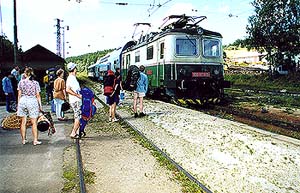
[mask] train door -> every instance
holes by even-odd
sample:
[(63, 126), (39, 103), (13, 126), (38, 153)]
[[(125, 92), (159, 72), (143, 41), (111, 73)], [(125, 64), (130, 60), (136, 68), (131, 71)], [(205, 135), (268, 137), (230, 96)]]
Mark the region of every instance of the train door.
[(126, 58), (123, 58), (123, 62), (124, 66), (123, 64), (123, 68), (124, 72), (123, 70), (124, 74), (123, 73), (124, 76), (122, 77), (126, 78), (129, 66), (130, 66), (130, 53), (127, 53), (127, 55), (126, 53), (124, 57)]
[(158, 58), (157, 62), (158, 60), (157, 69), (157, 77), (158, 75), (157, 81), (158, 81), (157, 83), (160, 87), (163, 83), (164, 77), (164, 73), (165, 57), (165, 43), (166, 42), (162, 41), (160, 43), (159, 41), (158, 50)]

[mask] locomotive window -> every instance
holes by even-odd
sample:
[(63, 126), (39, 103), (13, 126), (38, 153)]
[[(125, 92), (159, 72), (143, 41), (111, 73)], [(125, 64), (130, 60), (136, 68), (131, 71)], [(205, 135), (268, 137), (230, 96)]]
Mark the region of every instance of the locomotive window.
[(153, 59), (153, 46), (149, 46), (148, 48), (147, 46), (147, 60)]
[(176, 39), (176, 53), (177, 55), (186, 56), (192, 56), (197, 55), (197, 43), (196, 39), (191, 39), (192, 38), (188, 39)]
[(160, 59), (163, 59), (164, 57), (164, 43), (161, 43), (160, 46)]
[(140, 62), (140, 51), (136, 51), (135, 54), (135, 62)]
[(215, 39), (204, 39), (203, 42), (203, 55), (206, 57), (220, 57), (220, 41)]

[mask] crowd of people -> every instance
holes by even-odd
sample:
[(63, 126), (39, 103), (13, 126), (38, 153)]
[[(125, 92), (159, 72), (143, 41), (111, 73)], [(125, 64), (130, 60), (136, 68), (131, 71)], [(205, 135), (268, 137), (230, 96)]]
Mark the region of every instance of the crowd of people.
[[(32, 125), (33, 145), (40, 145), (42, 142), (38, 140), (38, 133), (37, 124), (38, 118), (42, 110), (41, 90), (39, 82), (35, 80), (35, 75), (33, 69), (30, 67), (25, 67), (23, 72), (21, 75), (19, 67), (15, 67), (11, 72), (6, 73), (2, 81), (2, 88), (6, 98), (6, 110), (8, 113), (12, 112), (16, 112), (17, 116), (21, 117), (21, 123), (20, 130), (22, 143), (23, 145), (27, 143), (26, 132), (26, 125), (28, 116)], [(74, 63), (67, 64), (68, 76), (65, 82), (64, 77), (65, 71), (62, 69), (55, 70), (56, 77), (51, 83), (49, 76), (50, 71), (46, 71), (46, 76), (42, 79), (45, 86), (46, 99), (47, 105), (52, 99), (55, 106), (55, 113), (58, 121), (65, 121), (64, 113), (62, 110), (63, 103), (68, 99), (70, 106), (72, 107), (74, 120), (72, 130), (70, 134), (70, 138), (79, 138), (78, 131), (80, 126), (81, 108), (82, 97), (80, 93), (81, 88), (76, 76), (77, 72), (77, 65)], [(120, 102), (120, 94), (123, 90), (121, 73), (118, 67), (115, 72), (108, 70), (107, 75), (104, 81), (108, 82), (113, 85), (113, 91), (106, 99), (106, 101), (109, 106), (109, 121), (114, 122), (118, 121), (116, 114), (116, 109)], [(139, 67), (140, 73), (139, 79), (137, 80), (136, 87), (134, 91), (133, 103), (134, 117), (142, 117), (146, 115), (143, 110), (143, 99), (147, 93), (148, 85), (148, 79), (146, 74), (144, 72), (145, 68), (143, 65)], [(12, 105), (13, 100), (16, 104), (16, 108), (12, 109)], [(138, 112), (138, 103), (139, 105), (139, 115)]]

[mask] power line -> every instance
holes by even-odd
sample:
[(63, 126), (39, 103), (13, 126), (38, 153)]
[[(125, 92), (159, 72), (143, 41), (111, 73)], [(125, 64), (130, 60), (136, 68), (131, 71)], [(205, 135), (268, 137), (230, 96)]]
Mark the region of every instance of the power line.
[[(167, 0), (163, 3), (161, 4), (160, 2), (158, 3), (155, 2), (155, 0), (153, 0), (153, 3), (148, 4), (142, 3), (138, 3), (122, 2), (113, 2), (105, 1), (101, 1), (101, 3), (106, 4), (112, 4), (124, 6), (149, 6), (149, 8), (147, 10), (149, 14), (148, 16), (150, 17), (152, 15), (160, 8), (165, 5), (169, 2), (173, 0)], [(152, 12), (150, 11), (153, 10)]]
[(1, 33), (0, 35), (4, 36), (3, 35), (3, 30), (2, 17), (1, 4), (1, 0), (0, 1), (0, 21)]
[(116, 2), (106, 1), (102, 1), (99, 3), (106, 4), (112, 4), (119, 5), (123, 5), (127, 6), (127, 5), (142, 6), (151, 6), (152, 4), (139, 3), (135, 3), (121, 2)]

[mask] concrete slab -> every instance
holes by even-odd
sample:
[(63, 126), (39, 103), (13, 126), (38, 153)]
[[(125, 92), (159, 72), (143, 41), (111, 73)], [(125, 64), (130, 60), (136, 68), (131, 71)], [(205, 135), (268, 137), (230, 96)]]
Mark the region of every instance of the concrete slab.
[[(32, 193), (55, 193), (60, 192), (63, 186), (63, 181), (62, 177), (63, 171), (63, 154), (64, 148), (71, 144), (71, 139), (66, 138), (65, 131), (66, 126), (72, 125), (72, 121), (66, 122), (59, 122), (55, 121), (55, 126), (57, 131), (54, 135), (49, 137), (46, 132), (43, 133), (39, 132), (39, 138), (44, 144), (33, 147), (32, 142), (31, 128), (27, 128), (27, 138), (29, 142), (23, 146), (21, 143), (21, 137), (18, 129), (16, 130), (8, 130), (0, 129), (0, 181), (0, 192), (11, 193), (9, 192)], [(0, 106), (0, 120), (7, 115), (4, 106)], [(44, 109), (49, 111), (49, 106), (45, 106)], [(51, 116), (55, 119), (55, 115)]]

